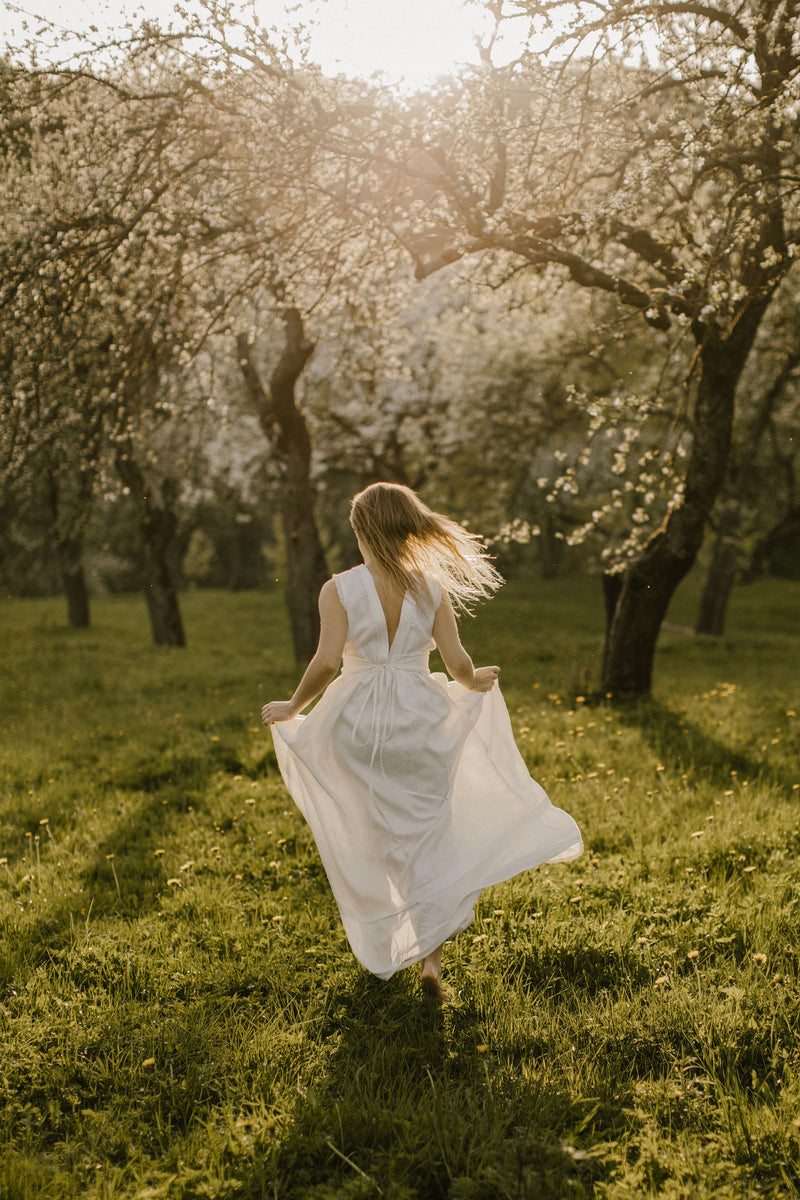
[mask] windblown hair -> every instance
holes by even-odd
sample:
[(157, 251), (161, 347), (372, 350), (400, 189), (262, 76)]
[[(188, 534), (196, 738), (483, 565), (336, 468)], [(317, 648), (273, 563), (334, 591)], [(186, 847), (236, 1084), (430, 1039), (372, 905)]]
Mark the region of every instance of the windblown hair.
[(476, 601), (488, 597), (502, 585), (503, 580), (493, 566), (478, 535), (472, 534), (447, 517), (430, 509), (410, 488), (397, 484), (380, 482), (371, 485), (354, 497), (351, 504), (350, 523), (356, 534), (372, 555), (377, 566), (404, 591), (408, 590), (416, 599), (426, 587), (425, 576), (433, 577), (449, 595), (457, 611), (469, 612)]

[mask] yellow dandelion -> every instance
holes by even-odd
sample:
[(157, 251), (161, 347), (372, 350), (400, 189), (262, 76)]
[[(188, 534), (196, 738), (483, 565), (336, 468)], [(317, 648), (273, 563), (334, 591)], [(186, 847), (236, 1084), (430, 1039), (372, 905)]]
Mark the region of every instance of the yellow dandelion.
[(755, 953), (753, 956), (753, 960), (757, 965), (761, 966), (767, 963), (767, 956), (763, 953)]
[(693, 949), (687, 953), (687, 958), (691, 960), (695, 960), (699, 958), (699, 950)]

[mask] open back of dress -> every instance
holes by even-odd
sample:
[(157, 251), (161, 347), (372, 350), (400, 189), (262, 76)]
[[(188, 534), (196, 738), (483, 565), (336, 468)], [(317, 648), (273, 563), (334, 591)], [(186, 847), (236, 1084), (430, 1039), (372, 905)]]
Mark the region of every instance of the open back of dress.
[(552, 806), (543, 789), (531, 778), (514, 741), (509, 716), (497, 684), (489, 693), (473, 692), (428, 670), (432, 626), (442, 592), (432, 580), (420, 600), (407, 593), (391, 647), (380, 601), (370, 571), (363, 565), (333, 577), (349, 623), (342, 670), (309, 715), (271, 726), (279, 765), (292, 798), (311, 828), (355, 955), (369, 971), (384, 978), (419, 960), (472, 921), (474, 904), (483, 888), (545, 862), (571, 859), (583, 851), (579, 830), (570, 815)]

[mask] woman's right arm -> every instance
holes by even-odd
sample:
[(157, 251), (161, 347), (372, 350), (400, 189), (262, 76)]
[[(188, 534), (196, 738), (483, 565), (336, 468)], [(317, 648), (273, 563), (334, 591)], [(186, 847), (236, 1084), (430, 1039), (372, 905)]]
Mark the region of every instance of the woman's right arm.
[(471, 659), (460, 640), (455, 616), (449, 596), (445, 592), (434, 620), (432, 635), (447, 670), (452, 678), (470, 690), (489, 691), (497, 678), (500, 670), (499, 666), (474, 667)]
[(335, 582), (331, 578), (321, 589), (319, 600), (320, 624), (320, 636), (317, 649), (291, 699), (287, 701), (273, 701), (263, 706), (261, 713), (262, 722), (266, 725), (293, 718), (327, 687), (338, 673), (348, 629), (347, 615), (338, 594)]

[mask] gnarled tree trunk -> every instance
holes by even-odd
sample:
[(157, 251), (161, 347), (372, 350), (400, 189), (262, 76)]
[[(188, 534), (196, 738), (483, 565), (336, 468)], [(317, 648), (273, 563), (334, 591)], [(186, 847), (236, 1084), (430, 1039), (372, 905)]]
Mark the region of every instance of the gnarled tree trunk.
[(315, 492), (311, 477), (311, 439), (305, 419), (296, 402), (294, 388), (314, 349), (314, 343), (306, 340), (302, 319), (298, 309), (288, 308), (283, 315), (285, 338), (282, 354), (270, 375), (269, 388), (265, 387), (252, 359), (252, 348), (245, 333), (237, 336), (238, 361), (247, 389), (265, 433), (278, 459), (282, 472), (281, 517), (286, 544), (288, 575), (286, 594), (295, 656), (298, 662), (308, 661), (314, 655), (319, 635), (318, 595), (328, 575), (315, 515)]
[[(686, 472), (684, 497), (637, 557), (606, 589), (607, 624), (601, 683), (602, 691), (615, 697), (649, 693), (657, 636), (674, 592), (695, 561), (711, 509), (725, 479), (730, 450), (736, 387), (767, 301), (763, 297), (741, 316), (726, 339), (714, 330), (697, 330), (699, 375), (694, 414), (694, 438)], [(613, 592), (616, 596), (614, 604), (608, 601)]]

